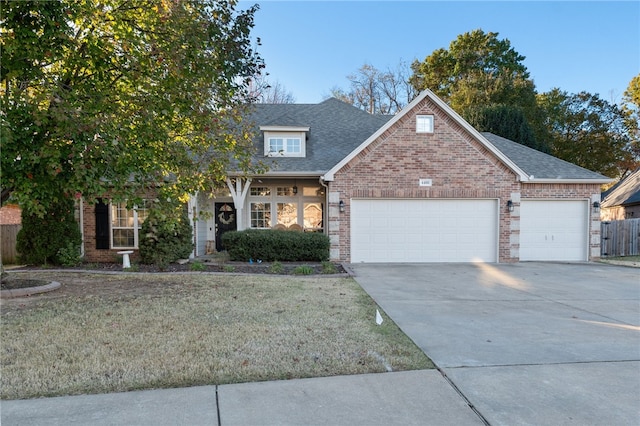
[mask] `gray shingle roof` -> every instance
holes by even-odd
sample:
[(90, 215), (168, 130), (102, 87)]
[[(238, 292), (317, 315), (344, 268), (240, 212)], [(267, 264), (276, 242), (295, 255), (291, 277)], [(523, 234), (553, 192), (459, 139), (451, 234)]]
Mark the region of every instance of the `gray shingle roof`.
[(607, 180), (607, 177), (576, 165), (504, 138), (488, 132), (481, 133), (486, 139), (520, 168), (529, 176), (533, 176), (536, 179), (584, 179)]
[[(318, 104), (257, 104), (250, 118), (255, 124), (256, 137), (254, 141), (257, 159), (268, 165), (270, 173), (309, 174), (322, 175), (336, 165), (393, 117), (388, 115), (373, 115), (334, 98), (330, 98)], [(607, 177), (493, 134), (489, 133), (481, 133), (487, 140), (529, 176), (539, 179), (584, 180), (607, 180)], [(305, 157), (264, 157), (264, 136), (259, 130), (259, 126), (277, 126), (308, 127)]]
[(258, 158), (270, 167), (270, 172), (278, 173), (279, 171), (323, 174), (340, 161), (363, 142), (391, 118), (386, 115), (372, 115), (368, 113), (334, 98), (330, 98), (318, 104), (257, 104), (251, 118), (257, 127), (262, 126), (290, 126), (309, 127), (306, 145), (306, 157), (302, 158), (284, 157), (266, 158), (261, 155), (264, 151), (264, 141), (262, 133), (256, 130), (259, 136), (255, 138), (254, 143)]
[(603, 208), (617, 206), (621, 205), (624, 206), (635, 204), (640, 204), (640, 167), (624, 179), (602, 194), (602, 203), (601, 205)]

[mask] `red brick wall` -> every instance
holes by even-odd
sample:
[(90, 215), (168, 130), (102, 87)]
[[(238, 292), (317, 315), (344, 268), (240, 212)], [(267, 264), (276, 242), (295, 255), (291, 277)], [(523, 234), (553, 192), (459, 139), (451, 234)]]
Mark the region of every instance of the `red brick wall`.
[[(329, 235), (332, 240), (332, 259), (350, 262), (350, 199), (355, 198), (407, 198), (426, 199), (471, 198), (499, 199), (499, 241), (498, 256), (499, 262), (518, 262), (519, 234), (519, 217), (518, 209), (512, 213), (508, 212), (506, 206), (508, 200), (521, 198), (567, 198), (586, 199), (599, 192), (598, 185), (558, 185), (538, 184), (522, 185), (517, 179), (517, 175), (481, 144), (466, 130), (427, 97), (360, 153), (334, 176), (334, 181), (329, 183)], [(434, 134), (415, 133), (415, 116), (420, 114), (434, 114)], [(420, 178), (432, 178), (432, 187), (421, 187), (417, 184)], [(341, 214), (337, 206), (341, 199), (345, 204), (345, 211)], [(596, 234), (595, 227), (590, 233)]]
[[(512, 193), (519, 192), (519, 184), (514, 173), (505, 166), (470, 134), (428, 98), (403, 117), (335, 175), (335, 179), (328, 188), (331, 193), (339, 192), (339, 197), (330, 198), (329, 220), (330, 224), (329, 233), (333, 243), (333, 255), (343, 261), (350, 261), (350, 198), (416, 198), (420, 199), (465, 198), (500, 199), (500, 206), (505, 206)], [(510, 216), (502, 213), (505, 208), (500, 207), (499, 261), (511, 261), (509, 247)], [(434, 114), (434, 134), (415, 133), (415, 116), (419, 114)], [(431, 187), (421, 187), (417, 184), (420, 178), (429, 178), (433, 181)], [(345, 202), (345, 213), (336, 214), (338, 198)]]
[[(117, 254), (118, 251), (131, 250), (134, 249), (96, 249), (96, 232), (95, 209), (95, 203), (91, 202), (83, 201), (83, 230), (84, 260), (87, 262), (121, 262), (122, 256)], [(151, 190), (141, 197), (148, 199), (153, 199), (157, 195)], [(130, 257), (131, 261), (137, 261), (139, 258), (137, 248)], [(103, 200), (108, 203), (108, 197)], [(108, 208), (111, 209), (111, 203)]]

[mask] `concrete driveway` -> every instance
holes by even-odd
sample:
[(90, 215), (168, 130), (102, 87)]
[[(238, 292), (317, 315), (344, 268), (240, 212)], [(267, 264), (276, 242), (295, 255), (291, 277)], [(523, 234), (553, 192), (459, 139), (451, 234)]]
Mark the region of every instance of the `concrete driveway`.
[(492, 425), (640, 425), (640, 269), (594, 263), (568, 264), (542, 263), (512, 264), (351, 264), (357, 281), (401, 328), (434, 362), (485, 420)]

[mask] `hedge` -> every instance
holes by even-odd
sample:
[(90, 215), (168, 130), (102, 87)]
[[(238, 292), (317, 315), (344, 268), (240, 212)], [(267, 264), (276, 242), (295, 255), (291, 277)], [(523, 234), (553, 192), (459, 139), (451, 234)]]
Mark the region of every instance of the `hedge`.
[(268, 261), (324, 261), (329, 259), (330, 238), (322, 233), (310, 233), (276, 230), (245, 230), (243, 231), (230, 231), (222, 234), (222, 243), (229, 254), (231, 260), (238, 261), (249, 261), (250, 259)]

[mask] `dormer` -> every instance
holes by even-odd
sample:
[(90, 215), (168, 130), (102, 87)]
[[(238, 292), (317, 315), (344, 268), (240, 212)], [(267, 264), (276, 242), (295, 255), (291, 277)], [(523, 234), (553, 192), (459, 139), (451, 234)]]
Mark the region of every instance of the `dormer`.
[(306, 157), (306, 137), (309, 127), (287, 126), (260, 126), (260, 130), (264, 133), (264, 155), (268, 157)]

